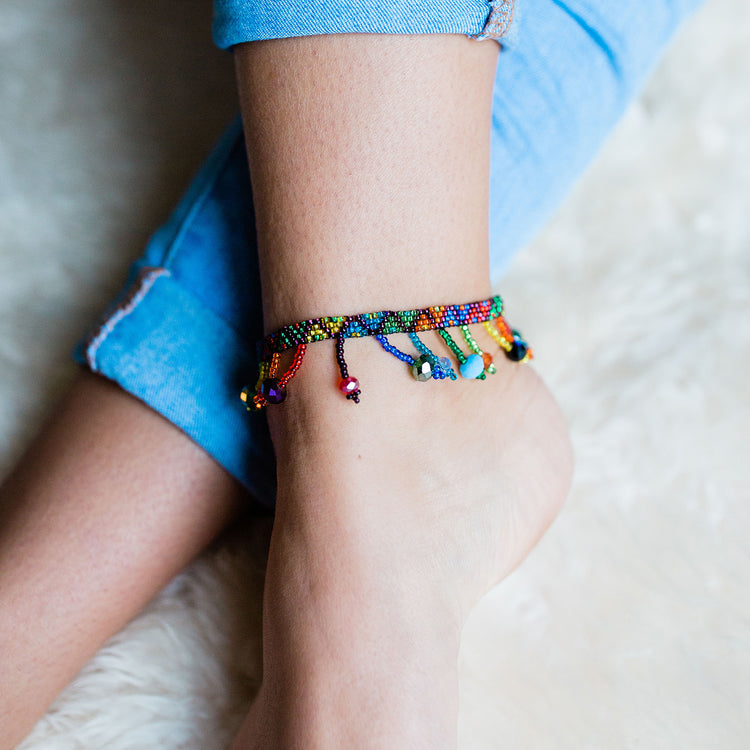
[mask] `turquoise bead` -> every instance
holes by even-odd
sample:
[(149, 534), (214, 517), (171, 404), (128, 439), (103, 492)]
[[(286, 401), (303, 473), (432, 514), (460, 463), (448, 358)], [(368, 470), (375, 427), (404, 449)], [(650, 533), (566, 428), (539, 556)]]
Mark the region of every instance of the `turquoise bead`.
[(484, 369), (484, 363), (482, 357), (476, 354), (469, 355), (465, 362), (459, 366), (459, 370), (462, 377), (469, 379), (474, 379), (480, 376)]

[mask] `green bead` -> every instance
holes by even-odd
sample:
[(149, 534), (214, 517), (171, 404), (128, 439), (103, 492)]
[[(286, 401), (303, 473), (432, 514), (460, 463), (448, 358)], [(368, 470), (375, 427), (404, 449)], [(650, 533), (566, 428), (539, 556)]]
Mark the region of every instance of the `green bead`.
[(418, 358), (415, 361), (411, 366), (412, 375), (417, 381), (424, 382), (430, 380), (433, 376), (434, 370), (437, 364), (435, 358), (428, 355), (423, 355)]

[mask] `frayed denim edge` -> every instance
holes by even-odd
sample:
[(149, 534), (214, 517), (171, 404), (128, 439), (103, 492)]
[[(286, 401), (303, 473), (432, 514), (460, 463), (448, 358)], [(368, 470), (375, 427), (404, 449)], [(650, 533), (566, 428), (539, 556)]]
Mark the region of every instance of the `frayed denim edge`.
[(507, 34), (512, 24), (514, 13), (514, 0), (490, 0), (490, 11), (482, 31), (477, 34), (467, 36), (471, 39), (478, 41), (489, 39), (499, 39)]
[(143, 299), (159, 277), (172, 275), (167, 269), (161, 268), (148, 267), (141, 270), (136, 281), (122, 300), (112, 309), (108, 310), (104, 317), (104, 322), (100, 324), (88, 338), (84, 348), (84, 355), (88, 365), (93, 372), (97, 372), (97, 364), (96, 359), (97, 351), (119, 322), (134, 310)]

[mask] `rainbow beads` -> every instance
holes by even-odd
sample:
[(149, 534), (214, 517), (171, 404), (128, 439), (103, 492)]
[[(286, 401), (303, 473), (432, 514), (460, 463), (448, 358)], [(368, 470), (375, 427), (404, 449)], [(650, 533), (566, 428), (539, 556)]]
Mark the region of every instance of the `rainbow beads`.
[[(258, 377), (255, 387), (244, 387), (239, 397), (249, 410), (259, 411), (267, 405), (283, 403), (287, 396), (287, 385), (300, 368), (307, 344), (335, 338), (335, 354), (340, 376), (337, 387), (347, 399), (357, 403), (361, 394), (359, 380), (349, 374), (344, 352), (344, 339), (374, 336), (384, 350), (408, 366), (413, 377), (418, 381), (457, 379), (450, 358), (437, 356), (416, 334), (436, 329), (449, 351), (455, 356), (461, 377), (482, 380), (497, 371), (492, 355), (482, 350), (469, 329), (469, 325), (481, 323), (511, 361), (525, 362), (532, 358), (532, 350), (517, 331), (511, 329), (503, 317), (503, 302), (497, 295), (488, 299), (470, 303), (401, 311), (384, 311), (348, 316), (339, 316), (305, 320), (284, 327), (266, 336), (262, 343)], [(417, 351), (416, 355), (408, 354), (389, 342), (387, 335), (407, 333)], [(278, 376), (281, 354), (293, 347), (296, 351), (289, 367), (282, 377)], [(446, 329), (455, 327), (460, 329), (470, 353), (466, 355)]]

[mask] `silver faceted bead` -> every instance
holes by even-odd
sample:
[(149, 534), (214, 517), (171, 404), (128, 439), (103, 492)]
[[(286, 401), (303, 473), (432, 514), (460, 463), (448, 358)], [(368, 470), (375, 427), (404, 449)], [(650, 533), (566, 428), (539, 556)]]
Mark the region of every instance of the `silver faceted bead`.
[(433, 372), (437, 364), (434, 359), (434, 358), (427, 355), (423, 355), (416, 359), (414, 363), (411, 367), (412, 374), (415, 379), (421, 382), (429, 381), (433, 376)]

